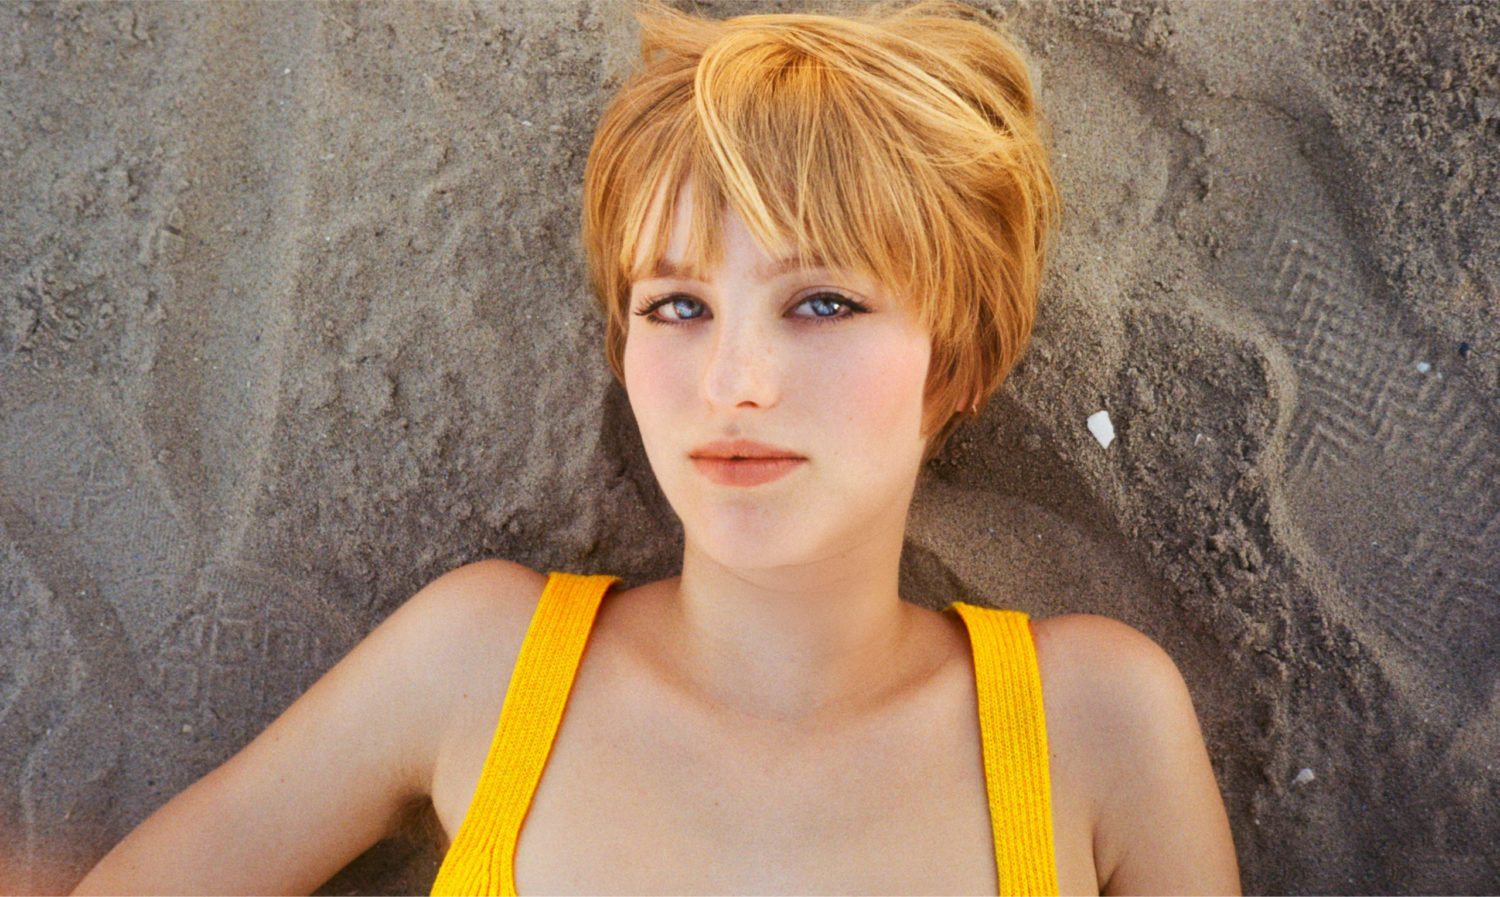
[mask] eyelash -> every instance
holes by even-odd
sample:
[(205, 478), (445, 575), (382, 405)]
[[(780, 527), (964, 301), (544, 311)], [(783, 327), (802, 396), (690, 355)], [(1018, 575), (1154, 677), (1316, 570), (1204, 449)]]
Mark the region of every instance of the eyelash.
[[(806, 297), (798, 302), (797, 306), (819, 299), (831, 300), (848, 310), (847, 313), (830, 316), (797, 316), (811, 319), (820, 323), (828, 323), (845, 320), (859, 314), (867, 313), (868, 309), (860, 303), (842, 294), (830, 291), (821, 291)], [(670, 326), (682, 326), (702, 318), (701, 314), (693, 318), (682, 320), (671, 320), (658, 317), (654, 314), (656, 310), (674, 302), (685, 299), (702, 305), (701, 301), (690, 295), (683, 293), (672, 293), (653, 300), (643, 307), (633, 313), (651, 323)]]

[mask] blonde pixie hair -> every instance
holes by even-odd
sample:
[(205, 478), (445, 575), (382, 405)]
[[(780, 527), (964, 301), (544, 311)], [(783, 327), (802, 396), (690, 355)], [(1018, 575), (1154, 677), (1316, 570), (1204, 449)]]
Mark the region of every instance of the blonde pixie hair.
[(649, 265), (663, 257), (671, 231), (669, 217), (685, 185), (692, 184), (689, 260), (700, 271), (722, 259), (722, 216), (731, 207), (767, 252), (789, 244), (802, 262), (852, 270), (913, 301), (933, 339), (922, 430), (930, 459), (965, 415), (977, 414), (1014, 364), (1030, 337), (1047, 238), (1058, 208), (1025, 60), (1002, 26), (975, 9), (940, 0), (898, 9), (884, 4), (852, 17), (792, 14), (749, 15), (722, 21), (699, 19), (650, 1), (639, 10), (641, 62), (603, 113), (586, 166), (582, 232), (591, 285), (606, 315), (606, 356), (622, 384), (630, 286), (640, 258)]

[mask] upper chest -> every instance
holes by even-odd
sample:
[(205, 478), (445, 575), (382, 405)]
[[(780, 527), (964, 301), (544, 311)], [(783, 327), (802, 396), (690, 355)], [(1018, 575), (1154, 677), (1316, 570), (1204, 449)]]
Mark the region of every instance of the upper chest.
[(516, 848), (516, 880), (522, 891), (728, 891), (994, 892), (995, 869), (979, 737), (961, 674), (872, 717), (845, 721), (834, 727), (807, 727), (706, 712), (648, 678), (626, 674), (601, 656), (581, 672)]
[[(590, 642), (516, 846), (515, 881), (521, 892), (738, 892), (995, 893), (995, 852), (972, 668), (966, 655), (876, 713), (830, 726), (803, 727), (706, 711), (643, 671), (606, 638)], [(491, 725), (471, 725), (454, 759), (453, 785), (433, 793), (438, 813), (449, 833), (455, 833), (471, 801), (492, 733)], [(1059, 874), (1065, 889), (1088, 890), (1093, 873), (1087, 838), (1075, 826), (1063, 825), (1057, 831)], [(1054, 783), (1054, 804), (1070, 804)]]

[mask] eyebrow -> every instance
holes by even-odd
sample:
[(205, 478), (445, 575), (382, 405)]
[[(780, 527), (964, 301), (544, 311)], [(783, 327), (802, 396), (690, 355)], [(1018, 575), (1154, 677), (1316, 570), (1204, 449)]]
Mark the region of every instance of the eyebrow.
[(680, 264), (668, 259), (661, 258), (648, 268), (640, 271), (636, 279), (675, 279), (700, 280), (704, 279), (696, 267), (690, 263), (684, 263)]
[[(707, 278), (692, 263), (679, 263), (669, 259), (662, 258), (644, 272), (644, 276), (636, 279), (679, 279), (703, 281)], [(769, 280), (803, 268), (816, 269), (828, 267), (821, 259), (815, 256), (809, 259), (807, 266), (796, 256), (789, 256), (768, 263), (756, 269), (756, 276), (762, 280)]]

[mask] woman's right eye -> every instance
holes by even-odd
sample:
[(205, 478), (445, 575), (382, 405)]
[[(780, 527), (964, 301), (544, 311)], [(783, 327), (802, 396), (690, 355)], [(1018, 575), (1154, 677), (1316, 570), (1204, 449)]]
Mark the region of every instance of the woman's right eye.
[(678, 293), (654, 301), (636, 314), (656, 323), (680, 324), (700, 317), (707, 312), (701, 301)]

